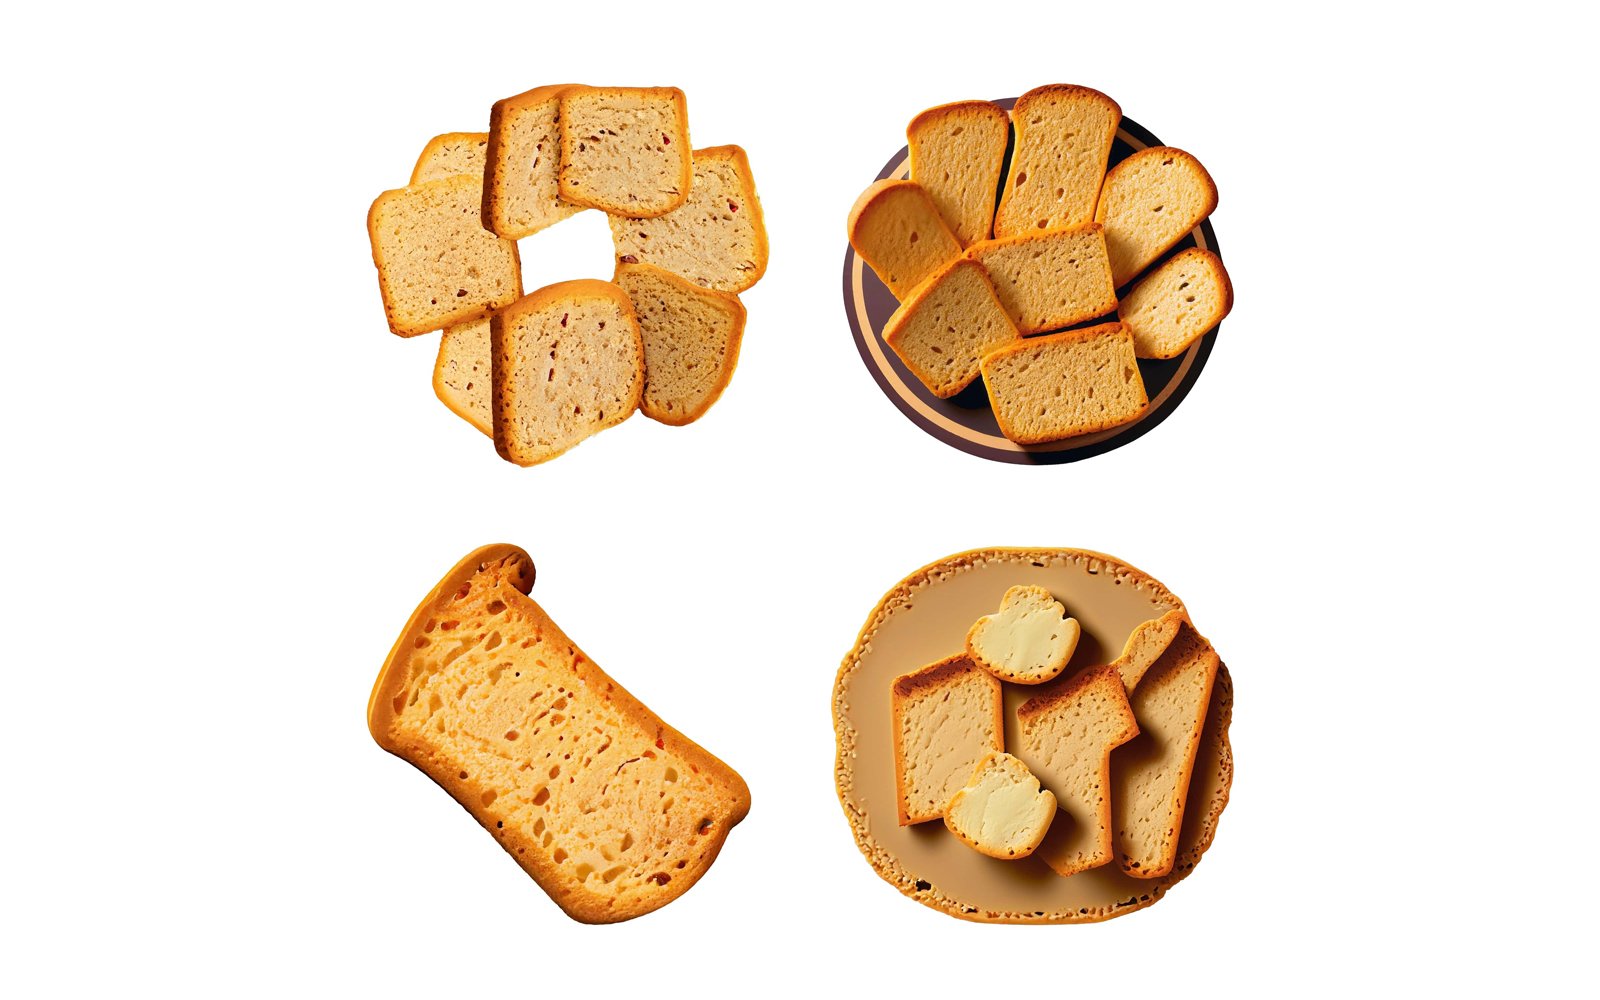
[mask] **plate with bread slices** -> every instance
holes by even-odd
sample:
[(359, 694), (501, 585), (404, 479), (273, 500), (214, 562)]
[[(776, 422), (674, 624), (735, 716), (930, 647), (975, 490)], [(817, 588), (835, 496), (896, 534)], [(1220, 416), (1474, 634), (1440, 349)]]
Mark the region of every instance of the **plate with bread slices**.
[(1017, 464), (1056, 464), (1104, 453), (1146, 434), (1174, 411), (1199, 378), (1234, 296), (1209, 217), (1217, 204), (1217, 188), (1201, 162), (1123, 116), (1115, 100), (1087, 87), (1061, 84), (1039, 87), (1015, 99), (958, 102), (925, 110), (907, 125), (907, 145), (889, 160), (849, 212), (843, 282), (845, 309), (859, 353), (886, 396), (922, 430), (972, 455)]
[(879, 876), (911, 899), (957, 918), (992, 923), (1089, 923), (1115, 918), (1152, 905), (1195, 870), (1212, 843), (1232, 785), (1233, 759), (1229, 736), (1234, 692), (1228, 670), (1178, 598), (1154, 578), (1112, 557), (1086, 550), (997, 548), (960, 553), (918, 570), (891, 589), (872, 612), (837, 673), (833, 700), (836, 790), (859, 849)]
[[(768, 257), (767, 234), (748, 159), (738, 145), (691, 148), (685, 94), (674, 87), (597, 87), (563, 84), (538, 87), (492, 105), (488, 131), (439, 134), (425, 146), (407, 186), (382, 193), (368, 211), (368, 231), (390, 332), (407, 339), (441, 331), (432, 387), (446, 407), (492, 440), (500, 456), (523, 467), (547, 461), (638, 412), (667, 425), (680, 426), (699, 420), (721, 396), (737, 365), (746, 319), (739, 295), (763, 277)], [(606, 213), (615, 248), (612, 280), (559, 280), (524, 295), (518, 242), (587, 209)]]

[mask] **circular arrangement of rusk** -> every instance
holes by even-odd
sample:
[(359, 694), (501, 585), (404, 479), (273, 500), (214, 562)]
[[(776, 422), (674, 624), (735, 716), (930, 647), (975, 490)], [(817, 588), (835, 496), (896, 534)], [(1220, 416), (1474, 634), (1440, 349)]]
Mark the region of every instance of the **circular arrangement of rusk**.
[[(1152, 905), (1194, 869), (1211, 843), (1231, 787), (1233, 764), (1228, 735), (1232, 706), (1232, 685), (1225, 665), (1218, 672), (1191, 781), (1175, 865), (1168, 875), (1153, 879), (1133, 879), (1112, 863), (1063, 879), (1040, 859), (1000, 860), (985, 857), (951, 836), (941, 823), (898, 826), (890, 717), (890, 690), (895, 677), (960, 650), (971, 622), (995, 609), (1007, 588), (1024, 583), (1047, 587), (1082, 624), (1082, 637), (1066, 673), (1116, 659), (1134, 626), (1184, 605), (1156, 579), (1111, 557), (1085, 550), (994, 548), (956, 554), (918, 570), (891, 589), (872, 612), (837, 674), (832, 701), (837, 749), (835, 776), (839, 799), (860, 850), (880, 876), (907, 897), (961, 919), (998, 923), (1086, 923), (1108, 919)], [(1006, 745), (1013, 745), (1016, 709), (1027, 693), (1009, 686), (1006, 691)]]

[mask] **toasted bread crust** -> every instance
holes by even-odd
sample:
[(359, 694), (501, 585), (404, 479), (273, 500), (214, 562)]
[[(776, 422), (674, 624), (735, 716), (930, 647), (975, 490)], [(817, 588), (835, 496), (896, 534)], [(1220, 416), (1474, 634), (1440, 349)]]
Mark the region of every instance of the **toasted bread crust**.
[(699, 420), (720, 397), (730, 382), (737, 367), (748, 312), (737, 295), (701, 287), (672, 272), (646, 264), (619, 264), (614, 271), (614, 282), (620, 286), (620, 279), (630, 268), (647, 271), (722, 312), (729, 318), (731, 329), (722, 362), (719, 366), (717, 384), (695, 408), (674, 412), (656, 404), (649, 394), (649, 369), (647, 352), (639, 409), (646, 417), (671, 426), (683, 426)]
[[(915, 289), (962, 252), (961, 242), (945, 222), (925, 189), (911, 180), (889, 178), (874, 182), (858, 198), (847, 216), (847, 237), (854, 250), (899, 300), (906, 300)], [(888, 203), (905, 197), (913, 197), (932, 232), (918, 255), (924, 258), (922, 265), (906, 275), (898, 278), (888, 269), (889, 265), (878, 252), (881, 248), (870, 246), (864, 228), (879, 212), (888, 210)]]
[[(1020, 234), (1029, 228), (1023, 221), (1010, 219), (1016, 210), (1016, 179), (1019, 170), (1026, 169), (1024, 144), (1029, 142), (1031, 129), (1028, 120), (1030, 105), (1048, 97), (1070, 97), (1086, 100), (1101, 105), (1109, 115), (1111, 125), (1095, 154), (1102, 174), (1100, 179), (1103, 186), (1105, 170), (1122, 114), (1120, 106), (1106, 94), (1088, 87), (1068, 84), (1051, 84), (1031, 89), (1016, 100), (1011, 113), (1015, 134), (1013, 157), (1000, 200), (995, 212), (994, 231), (997, 237)], [(1098, 189), (1088, 198), (1088, 208), (1082, 221), (1092, 218), (1098, 199)]]
[(1119, 289), (1133, 280), (1153, 262), (1183, 239), (1196, 226), (1214, 212), (1218, 203), (1218, 193), (1214, 180), (1198, 158), (1179, 148), (1167, 146), (1154, 146), (1137, 151), (1122, 160), (1108, 171), (1103, 182), (1094, 215), (1095, 222), (1106, 223), (1109, 207), (1109, 201), (1115, 187), (1129, 174), (1149, 159), (1171, 157), (1188, 165), (1200, 181), (1205, 192), (1201, 207), (1187, 227), (1177, 232), (1151, 252), (1135, 267), (1130, 266), (1126, 274), (1118, 274), (1113, 265), (1113, 279)]
[[(559, 84), (542, 86), (496, 102), (491, 109), (489, 135), (485, 164), (482, 211), (483, 227), (505, 238), (520, 239), (539, 231), (560, 219), (553, 219), (543, 225), (519, 224), (509, 217), (510, 187), (517, 182), (516, 165), (509, 162), (507, 146), (507, 118), (519, 111), (545, 103), (568, 91), (586, 89), (582, 84)], [(575, 214), (583, 207), (574, 204), (562, 218)], [(557, 150), (551, 150), (549, 155), (556, 156)]]
[(936, 204), (941, 200), (935, 189), (949, 191), (941, 179), (924, 175), (929, 146), (936, 138), (929, 133), (950, 120), (977, 121), (987, 119), (992, 126), (998, 127), (1000, 140), (994, 147), (987, 161), (976, 165), (979, 186), (986, 189), (979, 214), (967, 219), (952, 219), (947, 212), (945, 220), (964, 246), (991, 237), (996, 207), (995, 191), (999, 185), (1010, 135), (1011, 119), (1007, 111), (992, 102), (984, 101), (960, 101), (929, 108), (914, 117), (906, 128), (911, 178), (928, 189)]
[[(692, 155), (685, 93), (677, 87), (585, 87), (580, 89), (569, 89), (559, 95), (560, 109), (560, 140), (561, 162), (558, 178), (559, 197), (570, 203), (635, 218), (654, 218), (679, 208), (687, 201), (693, 180)], [(666, 101), (674, 105), (678, 126), (677, 132), (669, 137), (681, 150), (677, 183), (678, 196), (659, 206), (643, 209), (632, 206), (610, 204), (571, 184), (569, 167), (583, 139), (569, 127), (570, 104), (575, 98), (598, 94), (631, 94), (646, 98)]]
[(443, 172), (435, 176), (429, 176), (436, 169), (436, 162), (448, 154), (448, 147), (470, 143), (488, 143), (488, 133), (464, 132), (451, 132), (435, 136), (426, 144), (415, 165), (410, 180), (410, 184), (416, 184), (449, 175)]

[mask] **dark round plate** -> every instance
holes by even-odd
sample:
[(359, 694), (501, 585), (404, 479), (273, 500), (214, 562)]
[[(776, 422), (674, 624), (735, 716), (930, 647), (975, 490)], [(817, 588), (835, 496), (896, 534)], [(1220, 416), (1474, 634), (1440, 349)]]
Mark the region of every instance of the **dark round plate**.
[[(883, 342), (882, 329), (899, 304), (896, 299), (850, 247), (846, 249), (843, 280), (845, 309), (860, 356), (885, 394), (911, 420), (929, 434), (962, 451), (991, 460), (1023, 464), (1055, 464), (1080, 460), (1118, 448), (1148, 433), (1174, 411), (1196, 381), (1220, 331), (1220, 325), (1193, 343), (1185, 353), (1168, 360), (1139, 360), (1138, 365), (1151, 403), (1136, 420), (1112, 429), (1041, 445), (1019, 446), (1001, 435), (989, 406), (982, 378), (950, 400), (934, 397)], [(1138, 150), (1163, 143), (1132, 119), (1122, 118), (1107, 169)], [(1222, 255), (1208, 218), (1150, 267), (1187, 248), (1197, 246)], [(909, 178), (908, 149), (902, 146), (875, 178)], [(1008, 111), (1016, 101), (1012, 98), (994, 101)], [(1009, 149), (1002, 177), (1009, 168)], [(1107, 321), (1098, 318), (1081, 326)]]

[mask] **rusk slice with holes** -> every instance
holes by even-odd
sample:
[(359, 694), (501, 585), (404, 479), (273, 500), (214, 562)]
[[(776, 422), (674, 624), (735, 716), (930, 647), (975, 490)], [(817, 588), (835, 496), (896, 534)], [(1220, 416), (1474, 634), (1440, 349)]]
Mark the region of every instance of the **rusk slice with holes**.
[(1046, 787), (1054, 793), (1060, 811), (1037, 855), (1061, 876), (1068, 876), (1108, 863), (1113, 857), (1113, 820), (1110, 772), (1112, 751), (1137, 736), (1139, 728), (1115, 667), (1091, 667), (1024, 703), (1017, 711), (1021, 746), (1018, 751)]
[(1003, 708), (1001, 683), (969, 660), (963, 653), (895, 678), (891, 694), (895, 768), (899, 826), (940, 819), (953, 796), (963, 787), (981, 759), (993, 752), (1003, 750)]
[(414, 336), (480, 318), (521, 296), (520, 264), (516, 244), (484, 230), (480, 215), (482, 179), (468, 175), (459, 175), (382, 193), (374, 202), (368, 214), (368, 230), (385, 310), (391, 330), (399, 336)]
[(994, 229), (996, 237), (1012, 236), (1032, 231), (1075, 226), (1092, 220), (1121, 116), (1120, 107), (1108, 96), (1086, 87), (1059, 84), (1035, 88), (1018, 99), (1011, 113), (1017, 136), (1008, 175), (995, 218)]
[(1148, 147), (1122, 160), (1107, 173), (1095, 212), (1095, 220), (1103, 224), (1114, 283), (1119, 289), (1174, 245), (1212, 213), (1217, 204), (1217, 190), (1211, 176), (1193, 155), (1172, 147)]
[(520, 465), (537, 464), (558, 456), (594, 433), (625, 420), (638, 407), (644, 380), (644, 360), (641, 334), (628, 295), (613, 283), (583, 278), (540, 288), (492, 317), (493, 428), (496, 446), (501, 456)]
[(1116, 308), (1117, 303), (1101, 226), (1091, 222), (1074, 228), (1050, 230), (977, 243), (967, 249), (966, 256), (985, 265), (999, 298), (1023, 335), (1059, 329), (1106, 314)]
[(883, 337), (912, 373), (936, 396), (946, 399), (959, 393), (979, 377), (982, 356), (1021, 337), (999, 301), (983, 267), (976, 262), (958, 257), (911, 293), (884, 326)]
[(967, 101), (933, 107), (917, 115), (907, 127), (911, 180), (923, 186), (942, 216), (963, 246), (991, 237), (996, 195), (1010, 134), (1010, 120), (1005, 110), (987, 101)]
[(1002, 860), (1014, 860), (1030, 856), (1045, 837), (1057, 809), (1055, 795), (1042, 789), (1038, 780), (1021, 760), (1009, 754), (1001, 752), (988, 755), (980, 762), (965, 786), (956, 792), (946, 809), (944, 820), (946, 827), (961, 840), (984, 855)]
[(1166, 359), (1180, 355), (1190, 344), (1220, 323), (1231, 309), (1233, 297), (1231, 283), (1220, 259), (1208, 250), (1189, 248), (1173, 256), (1140, 281), (1119, 305), (1119, 318), (1133, 335), (1136, 353), (1139, 358)]
[(1152, 619), (1142, 623), (1133, 630), (1126, 642), (1122, 654), (1110, 665), (1117, 670), (1126, 690), (1131, 693), (1149, 669), (1167, 649), (1178, 634), (1180, 625), (1187, 621), (1186, 613), (1179, 609), (1170, 612), (1157, 619)]
[(668, 271), (645, 264), (622, 264), (616, 269), (615, 282), (631, 299), (643, 340), (645, 379), (640, 409), (647, 417), (669, 425), (684, 425), (699, 419), (717, 400), (733, 376), (737, 363), (747, 312), (736, 296), (695, 285)]
[(516, 239), (531, 235), (582, 210), (583, 206), (563, 201), (559, 193), (559, 97), (570, 90), (583, 89), (578, 85), (565, 84), (540, 87), (494, 103), (491, 113), (489, 139), (486, 151), (482, 216), (485, 227), (504, 237)]
[(966, 635), (966, 650), (972, 661), (1002, 680), (1022, 684), (1039, 684), (1052, 680), (1064, 670), (1077, 645), (1082, 630), (1076, 619), (1066, 617), (1065, 607), (1045, 588), (1036, 586), (1014, 586), (1006, 590), (997, 613), (979, 618)]
[(983, 359), (982, 369), (997, 425), (1007, 438), (1020, 444), (1036, 444), (1099, 431), (1124, 424), (1141, 414), (1148, 402), (1129, 333), (1120, 324), (1112, 323), (1045, 336), (1025, 339), (992, 352)]
[(413, 185), (460, 174), (483, 178), (488, 140), (488, 133), (453, 132), (436, 136), (426, 145), (415, 166), (410, 181)]
[(696, 883), (714, 862), (730, 829), (749, 812), (750, 792), (737, 772), (662, 721), (587, 657), (529, 596), (535, 567), (525, 552), (511, 545), (490, 545), (470, 554), (444, 577), (412, 614), (377, 678), (368, 707), (369, 729), (380, 746), (414, 765), (451, 794), (571, 918), (588, 923), (616, 922), (648, 913), (676, 899)]
[(745, 150), (730, 144), (693, 152), (693, 180), (687, 202), (680, 208), (651, 219), (632, 219), (614, 214), (608, 217), (618, 264), (648, 263), (671, 271), (699, 286), (729, 292), (740, 292), (754, 285), (765, 272), (769, 253), (763, 213)]
[(433, 375), (433, 387), (438, 398), (452, 411), (489, 436), (493, 435), (492, 402), (491, 319), (486, 318), (446, 328), (443, 333)]
[(559, 128), (560, 138), (559, 195), (567, 202), (634, 218), (656, 217), (681, 207), (689, 197), (692, 181), (692, 160), (686, 102), (683, 92), (675, 87), (635, 88), (613, 87), (589, 87), (562, 91), (559, 97)]
[(903, 302), (918, 285), (961, 254), (961, 244), (944, 220), (926, 191), (913, 181), (885, 179), (868, 186), (852, 208), (847, 221), (848, 239), (855, 251), (883, 282), (897, 299)]
[(1112, 758), (1111, 784), (1117, 860), (1125, 873), (1138, 878), (1153, 878), (1169, 874), (1175, 862), (1191, 775), (1219, 662), (1216, 651), (1185, 621), (1171, 643), (1133, 689), (1130, 699), (1140, 730), (1140, 737), (1119, 749)]

